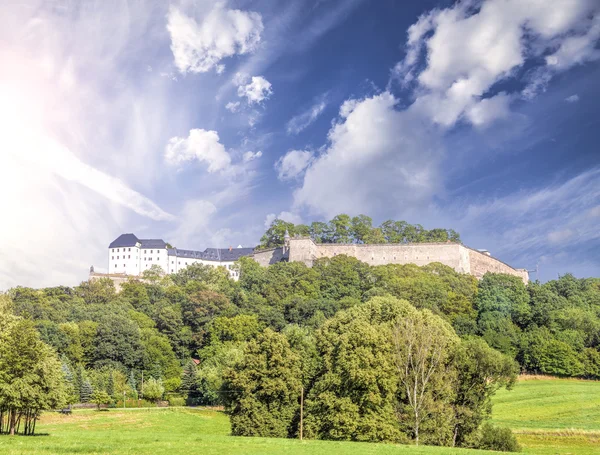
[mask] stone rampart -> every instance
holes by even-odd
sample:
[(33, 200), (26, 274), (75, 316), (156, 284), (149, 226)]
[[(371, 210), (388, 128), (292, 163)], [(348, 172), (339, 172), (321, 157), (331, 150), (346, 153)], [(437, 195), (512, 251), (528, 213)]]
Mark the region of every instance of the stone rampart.
[(486, 272), (503, 273), (520, 277), (525, 282), (529, 281), (526, 270), (513, 268), (495, 258), (457, 243), (425, 243), (403, 244), (317, 244), (309, 238), (295, 238), (289, 240), (289, 261), (303, 262), (310, 267), (316, 259), (325, 257), (329, 258), (339, 255), (347, 255), (358, 259), (370, 265), (399, 264), (414, 264), (421, 266), (436, 262), (444, 264), (452, 268), (459, 273), (468, 273), (480, 279)]
[(275, 263), (280, 262), (284, 259), (283, 248), (272, 248), (270, 249), (262, 250), (258, 250), (253, 253), (253, 259), (257, 262), (262, 266), (267, 266)]

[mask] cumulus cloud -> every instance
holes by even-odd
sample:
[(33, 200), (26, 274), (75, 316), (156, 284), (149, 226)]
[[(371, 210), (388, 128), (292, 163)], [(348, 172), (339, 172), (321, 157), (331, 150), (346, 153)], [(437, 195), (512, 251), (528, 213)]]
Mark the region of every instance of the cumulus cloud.
[(187, 138), (178, 137), (174, 137), (169, 140), (165, 150), (165, 160), (172, 165), (180, 165), (185, 162), (196, 160), (208, 164), (208, 172), (215, 172), (224, 170), (231, 164), (231, 157), (219, 140), (219, 136), (216, 131), (200, 129), (191, 129)]
[(295, 116), (288, 121), (286, 125), (287, 134), (298, 134), (312, 124), (324, 111), (327, 105), (325, 97), (321, 97), (317, 102), (304, 111)]
[(239, 97), (245, 97), (249, 105), (255, 104), (259, 104), (263, 101), (271, 96), (273, 92), (271, 83), (262, 76), (253, 76), (248, 83), (243, 78), (238, 87), (237, 92)]
[(287, 152), (284, 156), (280, 157), (275, 164), (275, 168), (278, 173), (278, 178), (283, 181), (286, 180), (291, 180), (299, 177), (310, 164), (313, 160), (314, 156), (312, 152), (308, 151), (292, 150)]
[(574, 103), (578, 101), (579, 101), (579, 96), (576, 94), (570, 96), (566, 98), (565, 97), (565, 101), (570, 103)]
[(262, 151), (252, 152), (253, 151), (248, 151), (243, 154), (243, 162), (246, 163), (253, 161), (261, 157), (262, 157)]
[(312, 162), (305, 173), (302, 185), (294, 193), (295, 206), (304, 206), (314, 213), (328, 217), (343, 211), (354, 213), (367, 212), (376, 216), (391, 205), (406, 208), (421, 205), (431, 197), (439, 187), (439, 157), (443, 150), (435, 132), (428, 129), (420, 117), (412, 111), (397, 111), (395, 107), (398, 101), (392, 94), (387, 92), (363, 100), (348, 102), (343, 105), (341, 111), (341, 120), (333, 126), (328, 135), (329, 144), (321, 155)]
[[(510, 98), (496, 98), (494, 102), (482, 104), (496, 83), (509, 77), (528, 60), (545, 55), (547, 65), (532, 72), (531, 84), (523, 91), (523, 95), (530, 98), (545, 87), (555, 72), (564, 70), (574, 65), (599, 58), (595, 46), (600, 34), (600, 16), (598, 3), (588, 0), (555, 0), (550, 9), (545, 1), (533, 0), (486, 0), (480, 2), (462, 1), (447, 9), (436, 9), (424, 15), (408, 29), (407, 56), (394, 67), (393, 76), (404, 84), (415, 84), (419, 88), (414, 107), (430, 117), (436, 123), (448, 128), (463, 118), (479, 126), (506, 115)], [(426, 55), (426, 66), (421, 65), (421, 54)]]
[(208, 11), (204, 11), (200, 18), (194, 18), (173, 5), (169, 10), (167, 21), (167, 29), (171, 38), (171, 48), (177, 69), (182, 73), (202, 73), (207, 72), (214, 68), (219, 73), (224, 71), (224, 66), (220, 63), (222, 59), (236, 55), (246, 54), (254, 51), (259, 45), (263, 28), (262, 18), (259, 13), (234, 9), (228, 9), (225, 2), (219, 1)]

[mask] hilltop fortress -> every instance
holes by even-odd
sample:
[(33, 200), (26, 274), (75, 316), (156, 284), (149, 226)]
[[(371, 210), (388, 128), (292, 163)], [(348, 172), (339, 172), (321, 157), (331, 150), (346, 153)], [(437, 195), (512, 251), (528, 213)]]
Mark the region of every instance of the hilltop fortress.
[(354, 257), (370, 265), (399, 264), (414, 264), (420, 266), (435, 262), (439, 262), (452, 268), (457, 272), (471, 274), (480, 280), (486, 272), (507, 274), (519, 277), (526, 283), (530, 280), (526, 269), (516, 269), (501, 261), (491, 256), (489, 252), (475, 250), (458, 243), (420, 243), (398, 244), (342, 244), (326, 243), (318, 244), (309, 238), (291, 238), (286, 234), (283, 247), (259, 251), (255, 251), (252, 256), (262, 267), (279, 261), (302, 262), (311, 267), (316, 258), (329, 258), (339, 255), (345, 255)]
[(90, 280), (108, 276), (118, 285), (132, 276), (139, 276), (153, 265), (159, 265), (166, 273), (176, 273), (194, 263), (226, 268), (233, 279), (237, 280), (240, 274), (234, 263), (242, 257), (251, 257), (261, 265), (266, 266), (282, 261), (302, 262), (311, 268), (314, 261), (320, 258), (329, 258), (339, 255), (351, 256), (370, 265), (399, 264), (414, 264), (420, 266), (436, 262), (449, 266), (458, 272), (470, 274), (479, 279), (487, 272), (508, 274), (519, 277), (527, 284), (528, 272), (524, 269), (516, 269), (493, 257), (485, 250), (475, 250), (458, 243), (357, 244), (316, 243), (310, 238), (292, 237), (286, 232), (283, 247), (260, 250), (239, 247), (226, 249), (210, 248), (202, 251), (175, 249), (161, 239), (139, 239), (133, 234), (122, 234), (108, 246), (108, 274), (95, 273), (92, 266), (90, 273)]

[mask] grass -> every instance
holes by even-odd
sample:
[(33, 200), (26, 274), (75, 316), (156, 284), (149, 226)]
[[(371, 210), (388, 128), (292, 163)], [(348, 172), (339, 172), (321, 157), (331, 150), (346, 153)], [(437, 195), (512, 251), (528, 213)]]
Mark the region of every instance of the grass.
[(47, 412), (38, 425), (39, 432), (47, 434), (34, 437), (0, 437), (0, 454), (7, 455), (40, 454), (113, 454), (190, 455), (194, 454), (211, 455), (257, 455), (261, 454), (312, 455), (374, 455), (411, 454), (415, 455), (444, 454), (471, 455), (492, 453), (488, 452), (432, 447), (424, 447), (328, 441), (304, 441), (268, 438), (244, 438), (230, 436), (229, 418), (222, 412), (209, 410), (180, 408), (170, 409), (150, 409), (114, 410), (99, 412), (89, 410), (75, 411), (70, 417)]
[(600, 382), (596, 381), (534, 377), (519, 381), (512, 391), (500, 390), (494, 399), (493, 423), (511, 428), (517, 433), (518, 439), (526, 452), (541, 454), (600, 454)]
[[(432, 447), (323, 441), (303, 441), (284, 439), (231, 437), (228, 416), (216, 410), (183, 408), (149, 408), (101, 412), (80, 409), (69, 416), (45, 412), (37, 429), (41, 436), (33, 437), (0, 437), (0, 455), (53, 454), (190, 455), (198, 453), (204, 455), (267, 455), (271, 454), (300, 455), (335, 455), (450, 454), (465, 455), (488, 454), (492, 452)], [(600, 382), (552, 379), (534, 379), (518, 382), (513, 391), (500, 391), (495, 399), (493, 420), (495, 424), (510, 427), (516, 431), (525, 453), (540, 454), (600, 454)]]

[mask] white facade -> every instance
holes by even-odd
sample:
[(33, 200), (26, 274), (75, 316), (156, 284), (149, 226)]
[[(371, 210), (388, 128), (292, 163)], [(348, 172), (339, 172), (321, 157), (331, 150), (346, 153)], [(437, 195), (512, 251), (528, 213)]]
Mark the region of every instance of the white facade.
[[(233, 279), (238, 279), (239, 272), (233, 268), (236, 260), (252, 251), (248, 248), (220, 250), (216, 249), (208, 249), (204, 252), (185, 250), (169, 249), (164, 241), (157, 239), (146, 240), (137, 238), (132, 234), (124, 234), (111, 243), (108, 249), (108, 266), (109, 274), (123, 274), (133, 276), (139, 276), (154, 265), (160, 266), (162, 270), (169, 274), (178, 272), (193, 264), (198, 263), (215, 267), (225, 267)], [(229, 256), (227, 258), (221, 256)]]

